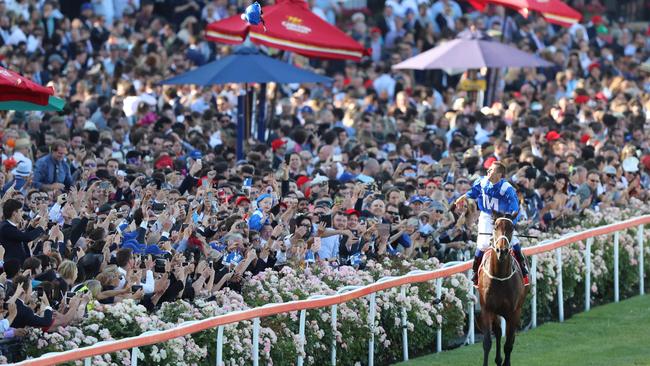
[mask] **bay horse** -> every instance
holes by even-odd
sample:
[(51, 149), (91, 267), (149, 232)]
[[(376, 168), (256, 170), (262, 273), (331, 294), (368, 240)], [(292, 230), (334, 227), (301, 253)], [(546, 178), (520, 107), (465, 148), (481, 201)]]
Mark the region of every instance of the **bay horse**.
[[(514, 219), (516, 215), (495, 214), (493, 235), (490, 248), (485, 253), (482, 265), (479, 271), (478, 287), (481, 308), (480, 321), (480, 327), (484, 335), (483, 343), (484, 355), (483, 365), (488, 366), (488, 359), (492, 343), (491, 336), (491, 328), (496, 338), (496, 356), (495, 361), (498, 366), (507, 366), (511, 365), (510, 359), (515, 339), (515, 335), (520, 319), (522, 306), (526, 295), (521, 270), (511, 252), (511, 242), (514, 229)], [(501, 328), (499, 316), (503, 317), (506, 322), (506, 339), (504, 348), (505, 360), (501, 356)]]

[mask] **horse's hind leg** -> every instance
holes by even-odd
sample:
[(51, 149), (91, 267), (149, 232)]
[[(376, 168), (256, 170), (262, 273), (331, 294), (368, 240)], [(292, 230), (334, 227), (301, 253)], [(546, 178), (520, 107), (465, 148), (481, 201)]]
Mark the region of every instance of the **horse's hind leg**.
[(501, 339), (502, 333), (501, 324), (499, 316), (495, 316), (492, 323), (492, 328), (495, 335), (496, 341), (496, 353), (495, 362), (497, 366), (501, 366), (503, 360), (501, 354)]
[(484, 360), (483, 365), (488, 366), (488, 362), (489, 354), (491, 347), (491, 327), (494, 317), (494, 315), (482, 309), (481, 314), (481, 329), (483, 333), (483, 338)]
[(512, 350), (513, 350), (516, 333), (520, 317), (521, 310), (518, 310), (512, 317), (506, 320), (507, 324), (506, 329), (506, 339), (504, 347), (504, 351), (505, 357), (503, 365), (506, 366), (510, 366), (512, 362), (510, 362)]

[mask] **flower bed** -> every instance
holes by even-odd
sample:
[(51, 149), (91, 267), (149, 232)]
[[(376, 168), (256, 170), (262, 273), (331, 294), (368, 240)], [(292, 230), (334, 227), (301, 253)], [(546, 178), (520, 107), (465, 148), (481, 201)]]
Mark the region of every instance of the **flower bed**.
[[(45, 353), (83, 347), (102, 340), (120, 339), (151, 330), (172, 328), (183, 321), (200, 319), (275, 302), (303, 299), (313, 294), (332, 294), (343, 286), (369, 284), (384, 276), (403, 274), (415, 269), (432, 270), (441, 267), (436, 259), (419, 259), (414, 261), (388, 260), (379, 263), (369, 262), (366, 271), (356, 271), (350, 267), (316, 267), (303, 270), (284, 269), (280, 272), (267, 271), (246, 281), (241, 295), (228, 290), (222, 291), (215, 301), (196, 300), (193, 304), (182, 301), (166, 304), (154, 314), (147, 314), (143, 307), (129, 300), (110, 307), (102, 313), (92, 310), (81, 324), (58, 329), (46, 334), (37, 329), (30, 330), (27, 345), (28, 357), (37, 357)], [(449, 347), (463, 334), (467, 326), (465, 311), (470, 296), (468, 279), (460, 274), (443, 280), (444, 302), (435, 306), (435, 281), (408, 286), (405, 297), (397, 287), (377, 294), (374, 328), (376, 349), (375, 362), (382, 366), (401, 359), (402, 345), (401, 305), (408, 309), (409, 351), (413, 356), (432, 352), (435, 348), (436, 331), (442, 325), (444, 347)], [(298, 335), (298, 311), (261, 319), (260, 340), (260, 365), (293, 365), (300, 351), (304, 354), (306, 365), (329, 365), (331, 341), (336, 340), (338, 365), (362, 365), (367, 363), (367, 348), (371, 328), (368, 323), (369, 299), (359, 299), (338, 306), (336, 332), (331, 329), (331, 308), (316, 309), (307, 311), (305, 346), (303, 350)], [(139, 365), (214, 365), (216, 330), (212, 329), (140, 349)], [(562, 248), (565, 312), (567, 316), (584, 308), (584, 242)], [(594, 304), (613, 301), (613, 240), (611, 235), (595, 239), (592, 249), (592, 291)], [(557, 318), (556, 282), (555, 277), (556, 266), (554, 252), (538, 255), (538, 321)], [(248, 364), (252, 356), (252, 321), (246, 321), (224, 327), (224, 363), (229, 366)], [(638, 293), (638, 249), (635, 230), (631, 229), (620, 234), (620, 265), (621, 299)], [(650, 212), (650, 206), (637, 202), (626, 209), (608, 209), (598, 213), (589, 213), (585, 218), (568, 229), (539, 233), (541, 240), (619, 221)], [(130, 365), (130, 350), (94, 358), (93, 365)], [(522, 325), (530, 321), (529, 306), (527, 302)], [(650, 260), (646, 260), (646, 275), (650, 270)], [(650, 230), (645, 230), (646, 243), (650, 237)], [(646, 245), (646, 255), (650, 253), (650, 245)]]

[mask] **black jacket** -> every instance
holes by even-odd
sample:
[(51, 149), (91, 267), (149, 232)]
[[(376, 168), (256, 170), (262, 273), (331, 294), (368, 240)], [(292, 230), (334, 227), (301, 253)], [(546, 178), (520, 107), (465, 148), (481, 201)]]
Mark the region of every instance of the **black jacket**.
[(24, 304), (21, 300), (17, 300), (16, 303), (17, 310), (17, 314), (14, 320), (11, 325), (11, 327), (16, 328), (23, 328), (28, 326), (35, 327), (41, 327), (47, 328), (52, 324), (53, 320), (53, 313), (51, 309), (47, 309), (42, 317), (35, 314), (33, 310)]
[(9, 259), (17, 259), (22, 264), (31, 254), (27, 245), (27, 243), (34, 240), (44, 233), (43, 228), (37, 228), (26, 231), (22, 231), (6, 220), (5, 220), (0, 223), (0, 243), (5, 249), (5, 261)]

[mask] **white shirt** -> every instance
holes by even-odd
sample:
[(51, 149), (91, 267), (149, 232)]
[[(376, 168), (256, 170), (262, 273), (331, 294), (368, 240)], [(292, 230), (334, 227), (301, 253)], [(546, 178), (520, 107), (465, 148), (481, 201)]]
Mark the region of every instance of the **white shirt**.
[(373, 82), (373, 86), (377, 93), (381, 95), (381, 92), (386, 91), (390, 100), (392, 100), (394, 96), (396, 81), (388, 74), (383, 74)]
[(339, 255), (340, 235), (333, 235), (335, 236), (326, 237), (321, 239), (321, 245), (319, 249), (318, 254), (321, 260), (338, 259)]

